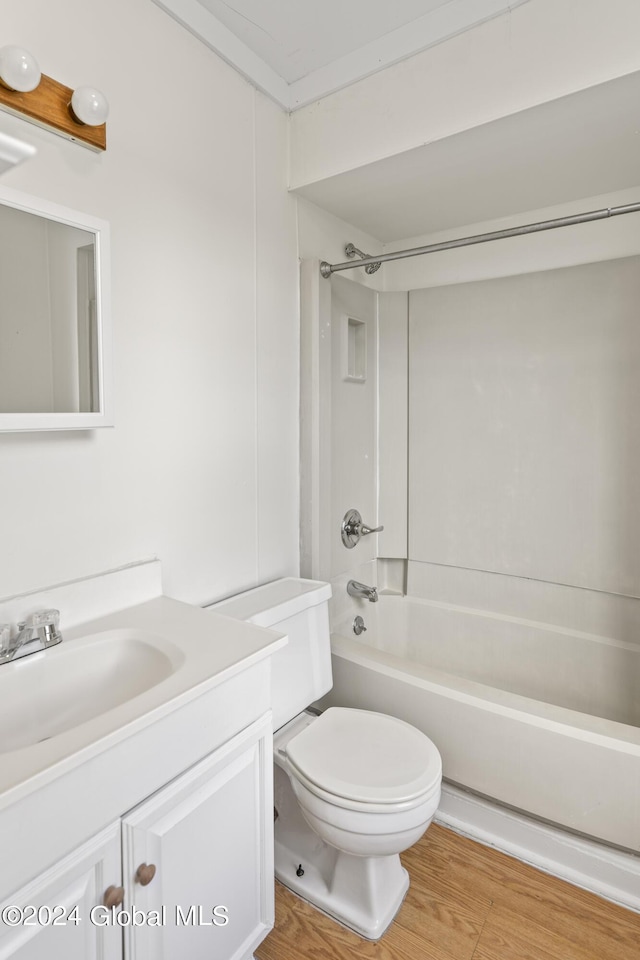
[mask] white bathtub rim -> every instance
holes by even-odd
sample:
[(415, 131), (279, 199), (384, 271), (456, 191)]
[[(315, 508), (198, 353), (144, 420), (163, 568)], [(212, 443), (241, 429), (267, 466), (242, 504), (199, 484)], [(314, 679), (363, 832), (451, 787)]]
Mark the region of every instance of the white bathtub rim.
[(589, 715), (561, 706), (532, 699), (438, 670), (410, 661), (410, 668), (399, 666), (405, 662), (401, 658), (340, 635), (332, 634), (331, 645), (333, 654), (399, 680), (410, 683), (435, 694), (443, 695), (472, 706), (562, 735), (585, 741), (622, 753), (640, 757), (640, 728), (604, 718)]
[[(640, 642), (628, 641), (609, 636), (582, 631), (566, 626), (561, 626), (542, 621), (518, 617), (492, 610), (465, 606), (451, 603), (407, 595), (379, 593), (379, 602), (385, 605), (409, 604), (424, 607), (431, 607), (489, 620), (495, 620), (559, 635), (591, 641), (595, 643), (611, 646), (637, 653), (640, 647)], [(340, 629), (345, 626), (350, 629), (352, 614), (339, 618), (335, 629)], [(370, 613), (372, 608), (366, 603), (367, 608)]]
[(433, 821), (462, 835), (512, 856), (546, 873), (550, 874), (640, 914), (640, 856), (579, 836), (530, 817), (462, 789), (450, 783), (443, 782), (441, 803)]

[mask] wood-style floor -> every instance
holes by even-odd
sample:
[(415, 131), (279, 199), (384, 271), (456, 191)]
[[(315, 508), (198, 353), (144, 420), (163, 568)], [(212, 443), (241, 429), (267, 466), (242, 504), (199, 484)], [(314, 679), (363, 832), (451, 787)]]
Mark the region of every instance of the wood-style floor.
[(257, 960), (640, 960), (640, 916), (436, 825), (431, 826), (421, 841), (401, 857), (411, 877), (411, 886), (401, 910), (383, 938), (375, 944), (359, 938), (276, 884), (276, 927), (256, 952)]

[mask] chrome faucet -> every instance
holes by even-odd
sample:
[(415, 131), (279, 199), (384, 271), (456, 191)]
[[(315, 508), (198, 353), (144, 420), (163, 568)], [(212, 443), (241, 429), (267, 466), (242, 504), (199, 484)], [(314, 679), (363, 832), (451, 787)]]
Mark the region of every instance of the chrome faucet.
[(371, 602), (378, 602), (378, 597), (377, 588), (366, 585), (354, 580), (349, 580), (347, 586), (347, 593), (353, 597), (366, 599)]
[(0, 665), (45, 649), (61, 642), (63, 638), (59, 630), (59, 620), (60, 614), (58, 610), (51, 609), (39, 611), (33, 614), (24, 622), (18, 623), (18, 634), (12, 639), (10, 625), (0, 625)]

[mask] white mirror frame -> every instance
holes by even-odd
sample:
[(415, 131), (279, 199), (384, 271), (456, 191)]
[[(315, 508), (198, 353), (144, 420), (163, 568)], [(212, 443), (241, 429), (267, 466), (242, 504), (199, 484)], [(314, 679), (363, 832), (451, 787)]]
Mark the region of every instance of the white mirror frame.
[(0, 431), (88, 430), (100, 427), (114, 426), (112, 392), (112, 349), (110, 295), (110, 263), (109, 222), (0, 185), (0, 204), (5, 205), (92, 233), (95, 237), (96, 291), (96, 316), (98, 351), (99, 412), (0, 413)]

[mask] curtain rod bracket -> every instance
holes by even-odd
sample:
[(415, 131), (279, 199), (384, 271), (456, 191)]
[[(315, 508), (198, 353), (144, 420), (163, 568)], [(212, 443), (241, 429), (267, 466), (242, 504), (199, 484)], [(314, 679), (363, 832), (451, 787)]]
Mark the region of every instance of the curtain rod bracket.
[(348, 258), (352, 259), (358, 256), (363, 260), (368, 261), (365, 267), (365, 272), (370, 275), (376, 272), (381, 267), (381, 262), (372, 260), (374, 259), (369, 255), (356, 248), (353, 243), (350, 242), (345, 245), (345, 253)]

